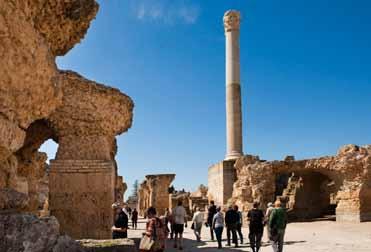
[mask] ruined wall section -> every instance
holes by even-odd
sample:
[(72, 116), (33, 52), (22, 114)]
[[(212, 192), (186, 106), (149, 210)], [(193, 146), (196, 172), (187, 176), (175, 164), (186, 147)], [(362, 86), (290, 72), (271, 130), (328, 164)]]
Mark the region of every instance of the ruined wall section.
[[(276, 161), (268, 162), (259, 160), (259, 157), (247, 155), (237, 160), (235, 165), (237, 176), (237, 180), (234, 184), (233, 196), (231, 201), (237, 204), (245, 210), (249, 209), (254, 201), (259, 201), (264, 208), (268, 202), (274, 202), (276, 195), (276, 177), (284, 173), (289, 174), (294, 173), (305, 179), (305, 176), (318, 173), (332, 181), (335, 189), (331, 192), (336, 194), (335, 199), (337, 204), (336, 213), (336, 217), (337, 221), (349, 221), (356, 222), (370, 220), (371, 215), (369, 202), (370, 196), (370, 182), (369, 178), (371, 159), (371, 150), (370, 146), (365, 146), (361, 147), (353, 145), (348, 145), (341, 148), (336, 156), (305, 160), (295, 161), (291, 159), (283, 161)], [(313, 183), (309, 177), (302, 183)]]

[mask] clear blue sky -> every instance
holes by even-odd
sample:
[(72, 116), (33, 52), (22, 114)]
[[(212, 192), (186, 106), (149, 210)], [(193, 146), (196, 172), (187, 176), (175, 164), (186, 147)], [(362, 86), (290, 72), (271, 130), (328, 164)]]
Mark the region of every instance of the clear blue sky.
[[(134, 122), (128, 133), (119, 136), (117, 157), (120, 173), (129, 185), (128, 194), (135, 179), (142, 180), (145, 174), (166, 173), (176, 173), (175, 187), (193, 190), (201, 183), (207, 183), (207, 170), (210, 165), (223, 159), (225, 154), (225, 75), (224, 40), (222, 17), (225, 11), (233, 8), (241, 11), (243, 19), (241, 27), (241, 55), (244, 145), (245, 153), (256, 154), (265, 160), (281, 159), (288, 155), (304, 158), (335, 154), (340, 146), (350, 143), (363, 145), (371, 142), (371, 1), (327, 0), (298, 1), (256, 0), (188, 0), (100, 0), (100, 10), (84, 40), (64, 57), (57, 59), (60, 69), (71, 69), (95, 81), (119, 88), (123, 92), (131, 96), (135, 103)], [(46, 145), (47, 152), (52, 152), (53, 145)]]

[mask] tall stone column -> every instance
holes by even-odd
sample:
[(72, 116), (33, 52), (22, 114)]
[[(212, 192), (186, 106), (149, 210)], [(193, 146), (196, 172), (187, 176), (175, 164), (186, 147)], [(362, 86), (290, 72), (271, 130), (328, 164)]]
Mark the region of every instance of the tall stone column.
[(233, 160), (243, 155), (242, 140), (242, 124), (241, 101), (240, 74), (240, 48), (239, 44), (240, 22), (240, 14), (238, 11), (230, 10), (225, 13), (223, 18), (226, 40), (226, 125), (227, 147), (225, 160)]

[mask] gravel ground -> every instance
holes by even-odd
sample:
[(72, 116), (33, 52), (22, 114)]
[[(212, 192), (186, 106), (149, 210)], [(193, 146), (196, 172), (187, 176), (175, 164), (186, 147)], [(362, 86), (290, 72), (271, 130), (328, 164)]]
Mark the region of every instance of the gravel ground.
[[(307, 252), (311, 251), (320, 252), (371, 252), (371, 222), (358, 224), (348, 223), (338, 223), (330, 221), (319, 221), (315, 222), (295, 223), (289, 224), (286, 230), (284, 252)], [(183, 251), (221, 251), (216, 249), (217, 245), (216, 242), (210, 241), (210, 237), (209, 230), (205, 227), (202, 228), (202, 242), (196, 242), (193, 232), (189, 227), (185, 229), (184, 238), (184, 247)], [(138, 230), (129, 230), (129, 238), (140, 238), (145, 226), (144, 220), (140, 220)], [(248, 243), (244, 243), (238, 248), (234, 248), (224, 247), (222, 251), (251, 251)], [(263, 242), (261, 252), (273, 251), (271, 247), (267, 242)], [(171, 252), (178, 251), (172, 247), (173, 244), (171, 240), (168, 240), (168, 249), (165, 250)], [(243, 232), (245, 240), (244, 242), (248, 242), (248, 229), (244, 228)], [(223, 247), (226, 243), (226, 234), (224, 230), (223, 237)], [(264, 234), (263, 241), (267, 240), (266, 234)]]

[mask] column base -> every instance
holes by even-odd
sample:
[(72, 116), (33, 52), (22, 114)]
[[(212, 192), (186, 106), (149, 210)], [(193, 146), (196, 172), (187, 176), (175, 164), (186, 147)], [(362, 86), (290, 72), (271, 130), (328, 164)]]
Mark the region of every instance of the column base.
[(235, 160), (241, 157), (242, 155), (243, 157), (243, 154), (239, 152), (234, 152), (226, 154), (226, 156), (224, 160)]
[(235, 160), (224, 160), (210, 167), (208, 171), (208, 194), (210, 200), (214, 200), (215, 204), (222, 207), (228, 205), (228, 200), (232, 197), (233, 191), (233, 185), (236, 180), (236, 173), (234, 168)]

